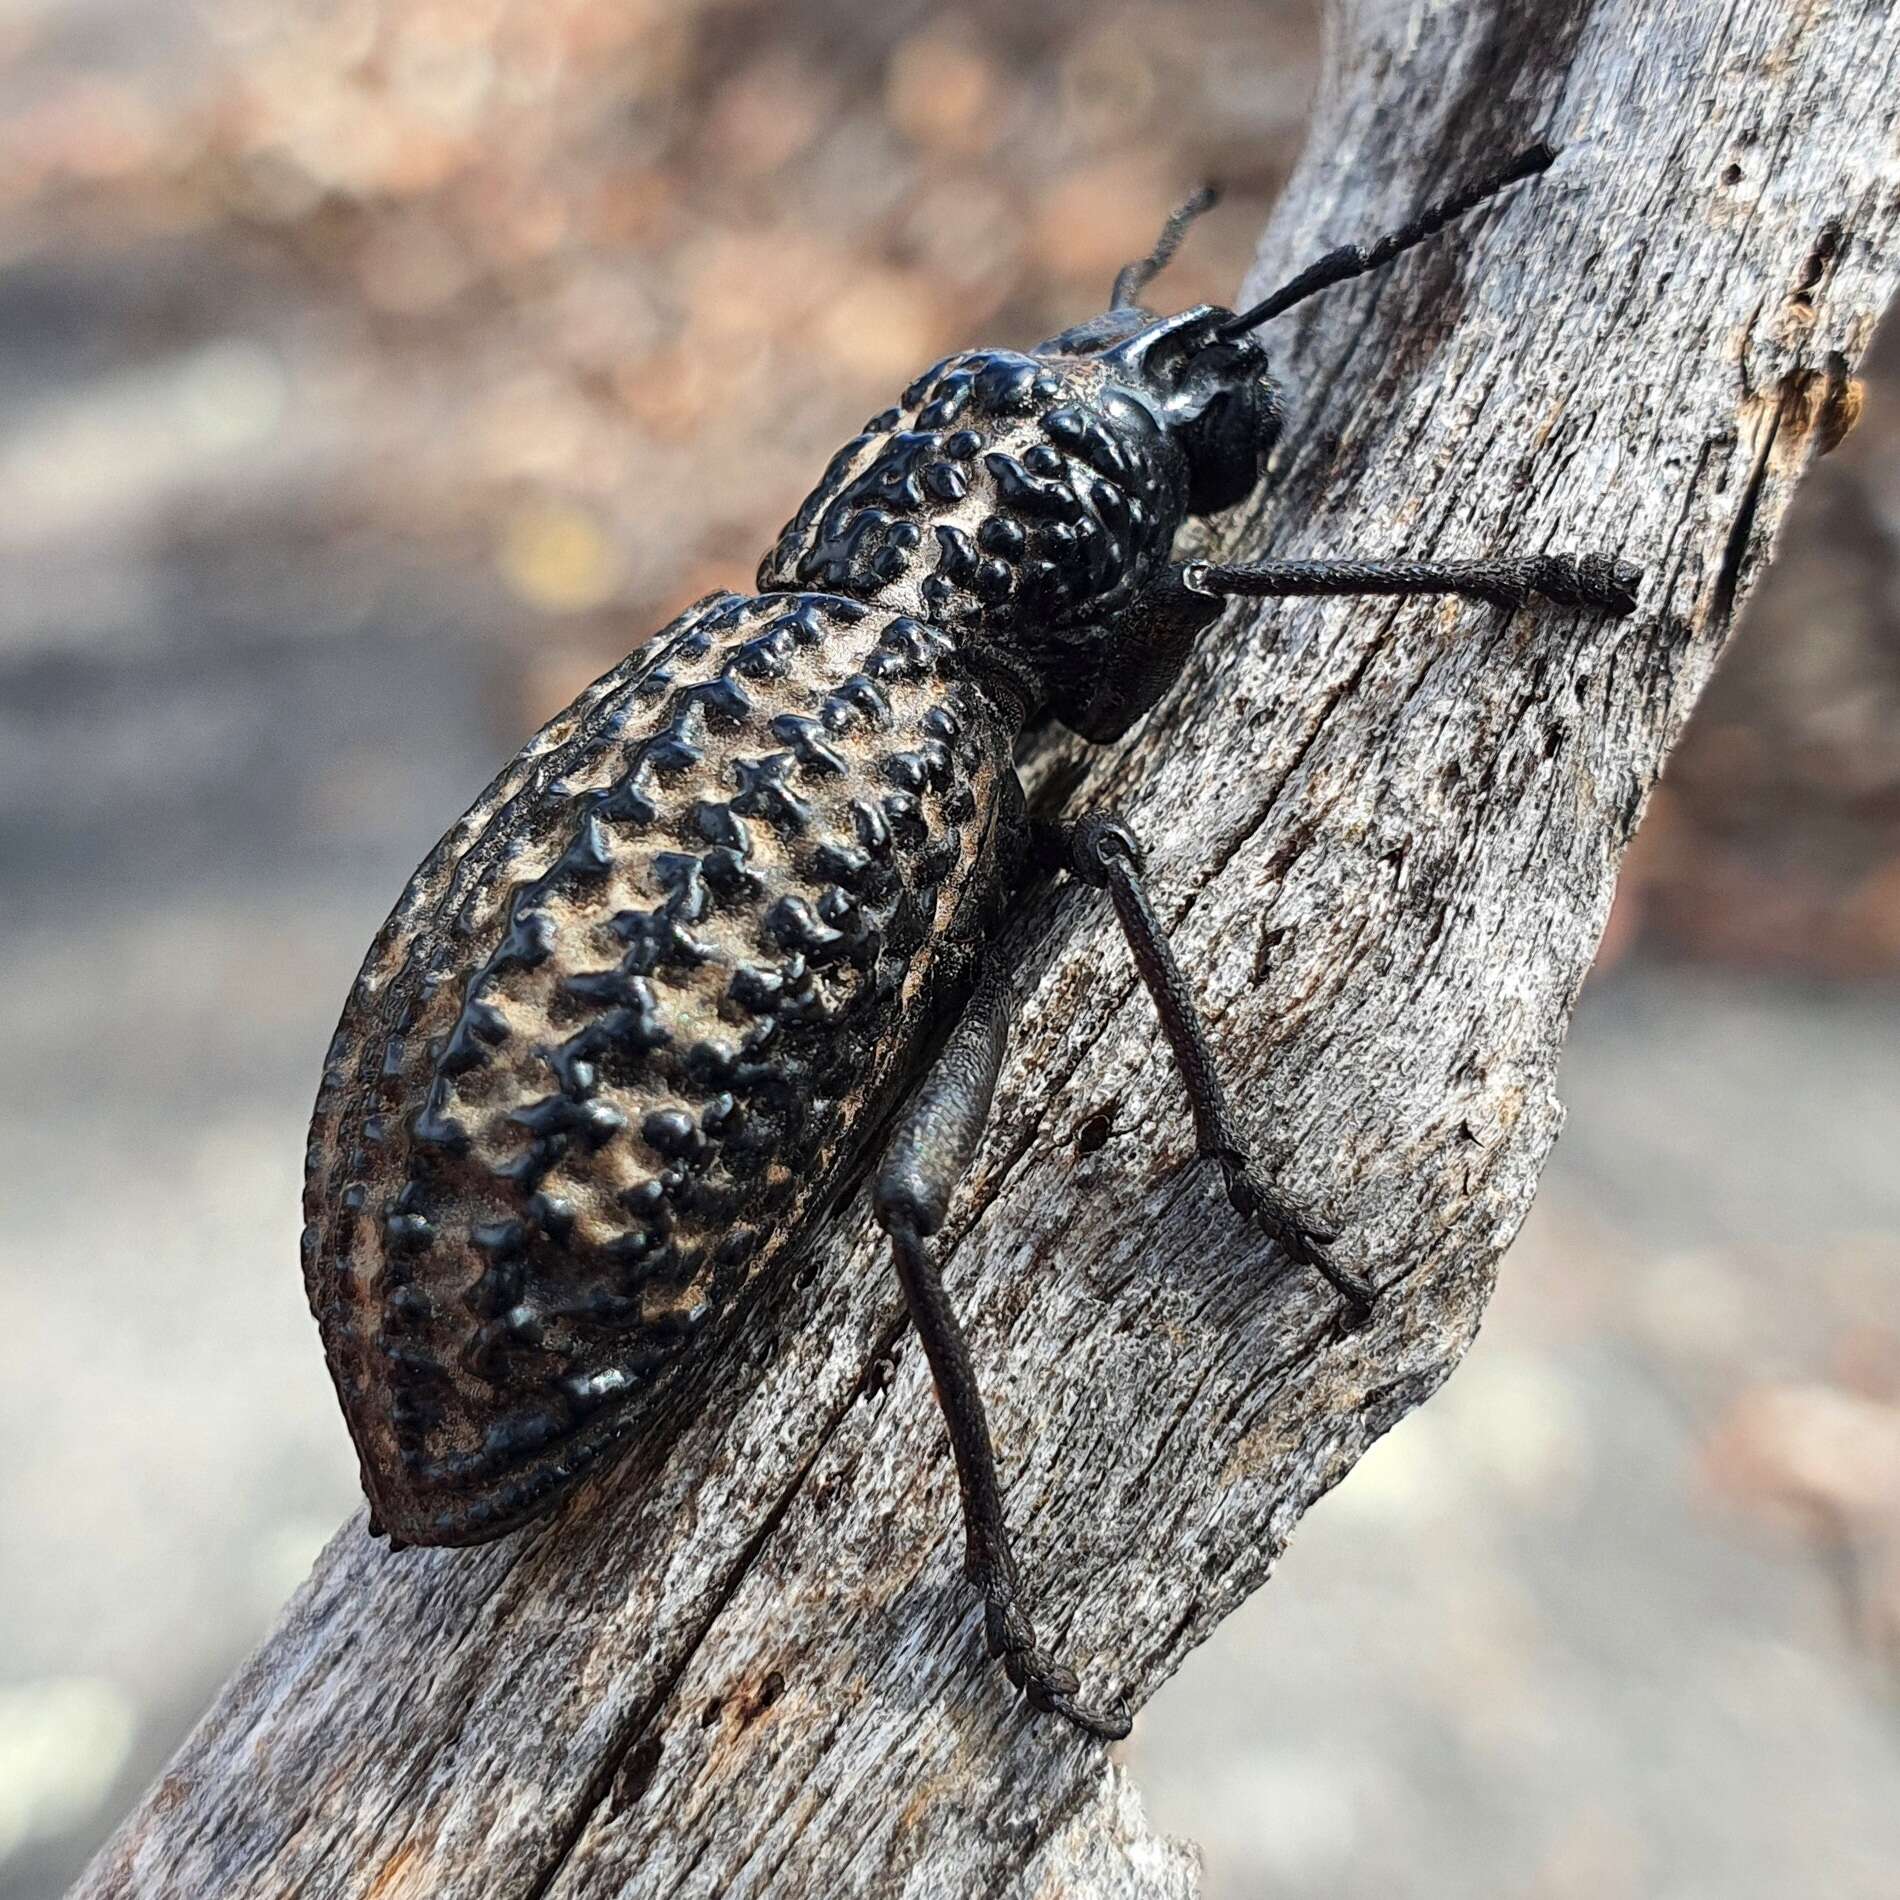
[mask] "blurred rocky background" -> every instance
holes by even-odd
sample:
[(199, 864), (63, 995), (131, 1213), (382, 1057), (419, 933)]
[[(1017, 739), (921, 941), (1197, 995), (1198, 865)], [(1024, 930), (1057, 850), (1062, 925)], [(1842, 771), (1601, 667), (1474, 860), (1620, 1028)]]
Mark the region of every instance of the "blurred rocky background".
[[(1173, 301), (1229, 295), (1298, 146), (1319, 43), (1310, 7), (1229, 0), (859, 7), (827, 0), (0, 0), (0, 1444), (0, 1900), (56, 1894), (259, 1633), (356, 1492), (296, 1271), (301, 1134), (323, 1047), (358, 956), (417, 857), (528, 730), (683, 602), (750, 569), (834, 444), (932, 356), (974, 339), (1029, 343), (1090, 308), (1189, 185), (1214, 175), (1230, 192), (1165, 283)], [(1788, 543), (1645, 824), (1565, 1070), (1571, 1124), (1477, 1350), (1444, 1395), (1394, 1433), (1300, 1533), (1277, 1585), (1257, 1598), (1144, 1714), (1130, 1752), (1158, 1822), (1205, 1844), (1209, 1895), (1890, 1896), (1900, 1850), (1900, 690), (1900, 347), (1888, 336), (1857, 433), (1813, 475)]]

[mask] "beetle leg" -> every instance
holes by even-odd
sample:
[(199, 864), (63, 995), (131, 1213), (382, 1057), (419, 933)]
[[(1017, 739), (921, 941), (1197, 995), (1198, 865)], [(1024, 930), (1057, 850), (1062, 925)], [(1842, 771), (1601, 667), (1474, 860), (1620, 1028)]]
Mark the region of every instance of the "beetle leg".
[(1455, 594), (1516, 609), (1535, 597), (1557, 604), (1622, 616), (1633, 612), (1642, 569), (1607, 556), (1547, 554), (1469, 562), (1394, 561), (1346, 559), (1277, 561), (1238, 566), (1191, 562), (1183, 568), (1183, 582), (1194, 591), (1214, 596), (1276, 597), (1322, 595), (1408, 595)]
[(1346, 1299), (1356, 1316), (1369, 1310), (1374, 1291), (1366, 1280), (1333, 1261), (1327, 1247), (1335, 1236), (1316, 1222), (1312, 1214), (1266, 1180), (1254, 1166), (1228, 1104), (1217, 1064), (1189, 986), (1145, 891), (1139, 846), (1127, 825), (1112, 815), (1094, 814), (1071, 825), (1050, 826), (1037, 843), (1084, 882), (1106, 889), (1142, 979), (1153, 1000), (1188, 1095), (1200, 1154), (1220, 1166), (1230, 1202), (1278, 1245), (1293, 1263), (1315, 1269)]
[(1127, 1710), (1093, 1710), (1077, 1702), (1077, 1676), (1042, 1649), (1023, 1603), (1024, 1592), (1007, 1531), (994, 1448), (968, 1345), (925, 1241), (942, 1227), (952, 1194), (974, 1155), (989, 1114), (1008, 1034), (1011, 994), (999, 968), (986, 965), (973, 997), (892, 1138), (878, 1170), (874, 1198), (877, 1219), (890, 1236), (900, 1283), (934, 1377), (957, 1468), (967, 1537), (966, 1573), (984, 1594), (987, 1646), (1034, 1707), (1058, 1714), (1091, 1734), (1117, 1740), (1130, 1731)]

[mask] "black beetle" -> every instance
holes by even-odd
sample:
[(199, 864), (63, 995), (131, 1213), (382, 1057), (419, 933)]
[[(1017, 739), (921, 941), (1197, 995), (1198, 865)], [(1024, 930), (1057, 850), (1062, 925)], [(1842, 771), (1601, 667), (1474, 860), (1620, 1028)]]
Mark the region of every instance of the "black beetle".
[(1075, 1676), (1038, 1646), (1007, 1539), (990, 1435), (966, 1345), (927, 1249), (983, 1129), (1006, 1040), (1010, 986), (986, 952), (1007, 898), (1032, 868), (1059, 866), (1107, 890), (1185, 1080), (1202, 1155), (1218, 1164), (1235, 1209), (1362, 1309), (1371, 1289), (1329, 1257), (1327, 1232), (1258, 1173), (1229, 1111), (1188, 987), (1147, 903), (1136, 842), (1113, 817), (1031, 825), (1011, 753), (1027, 721), (1051, 715), (1091, 741), (1116, 740), (1176, 679), (1194, 640), (1233, 595), (1454, 593), (1515, 606), (1532, 597), (1627, 613), (1638, 572), (1603, 557), (1537, 556), (1472, 563), (1301, 561), (1232, 568), (1175, 560), (1182, 523), (1242, 500), (1264, 478), (1283, 414), (1255, 328), (1313, 291), (1375, 268), (1552, 159), (1543, 145), (1370, 247), (1337, 250), (1254, 309), (1155, 316), (1135, 301), (1209, 195), (1177, 212), (1150, 255), (1119, 274), (1109, 310), (1032, 351), (959, 354), (930, 369), (840, 452), (760, 568), (757, 594), (705, 598), (541, 729), (424, 862), (369, 952), (331, 1047), (313, 1124), (305, 1200), (304, 1273), (379, 1530), (397, 1544), (476, 1544), (549, 1509), (640, 1422), (630, 1398), (754, 1282), (797, 1252), (922, 1066), (927, 1071), (877, 1164), (875, 1200), (949, 1425), (990, 1648), (1031, 1701), (1105, 1737), (1126, 1732), (1126, 1713), (1081, 1705)]

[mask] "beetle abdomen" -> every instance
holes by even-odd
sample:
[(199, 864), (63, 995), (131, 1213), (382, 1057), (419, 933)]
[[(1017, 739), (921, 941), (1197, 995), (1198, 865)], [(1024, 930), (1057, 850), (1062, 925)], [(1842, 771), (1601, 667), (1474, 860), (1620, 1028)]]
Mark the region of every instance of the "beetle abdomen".
[(407, 1542), (475, 1542), (546, 1506), (608, 1445), (629, 1395), (799, 1237), (895, 1084), (948, 987), (960, 981), (998, 872), (1009, 735), (978, 688), (956, 676), (954, 642), (936, 627), (834, 596), (781, 594), (705, 600), (545, 727), (424, 864), (370, 952), (333, 1044), (314, 1125), (306, 1197), (306, 1281), (379, 1515)]
[(1151, 412), (1086, 359), (983, 350), (951, 357), (925, 373), (839, 453), (759, 569), (761, 587), (819, 586), (921, 615), (952, 629), (979, 626), (990, 637), (1017, 627), (1033, 638), (1054, 628), (1110, 614), (1127, 604), (1167, 559), (1185, 495), (1185, 472)]

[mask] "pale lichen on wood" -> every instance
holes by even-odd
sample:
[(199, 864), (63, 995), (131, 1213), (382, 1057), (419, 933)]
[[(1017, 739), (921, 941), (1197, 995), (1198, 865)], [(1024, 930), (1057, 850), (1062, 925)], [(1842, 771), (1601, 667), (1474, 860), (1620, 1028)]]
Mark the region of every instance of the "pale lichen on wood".
[[(1192, 1156), (1178, 1085), (1100, 898), (1047, 893), (1015, 930), (1022, 1017), (991, 1132), (953, 1219), (950, 1282), (970, 1321), (1042, 1629), (1097, 1693), (1144, 1698), (1266, 1574), (1302, 1512), (1464, 1353), (1561, 1119), (1554, 1084), (1562, 1036), (1644, 799), (1762, 564), (1804, 463), (1852, 422), (1857, 365), (1900, 269), (1900, 22), (1885, 4), (1580, 0), (1545, 6), (1360, 0), (1336, 7), (1309, 153), (1262, 243), (1253, 289), (1403, 213), (1542, 131), (1563, 148), (1552, 172), (1388, 274), (1304, 305), (1272, 338), (1300, 402), (1273, 490), (1220, 526), (1225, 552), (1419, 554), (1609, 548), (1648, 568), (1639, 614), (1622, 623), (1447, 603), (1298, 602), (1230, 613), (1132, 744), (1091, 763), (1080, 801), (1119, 800), (1148, 840), (1160, 905), (1202, 993), (1245, 1120), (1293, 1187), (1334, 1215), (1343, 1256), (1384, 1290), (1371, 1323), (1348, 1333), (1323, 1286), (1276, 1270)], [(385, 1553), (355, 1520), (76, 1890), (86, 1895), (549, 1896), (700, 1894), (1189, 1894), (1190, 1857), (1147, 1834), (1131, 1791), (1097, 1746), (1025, 1708), (983, 1658), (941, 1424), (861, 1195), (796, 1284), (774, 1290), (734, 1350), (698, 1368), (651, 1440), (552, 1524), (486, 1550)]]

